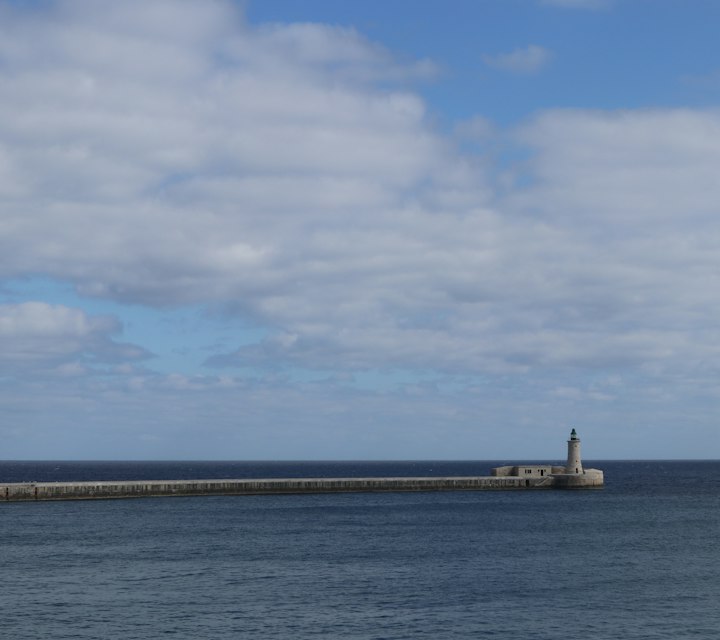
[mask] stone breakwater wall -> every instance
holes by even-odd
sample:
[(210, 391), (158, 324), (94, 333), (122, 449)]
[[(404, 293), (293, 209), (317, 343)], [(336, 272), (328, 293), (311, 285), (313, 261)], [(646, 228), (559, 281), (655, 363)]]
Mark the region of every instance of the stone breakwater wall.
[(446, 491), (502, 490), (541, 488), (568, 488), (586, 485), (566, 483), (556, 483), (553, 477), (535, 478), (509, 477), (402, 477), (396, 478), (328, 478), (208, 480), (68, 482), (0, 484), (0, 501), (37, 501), (179, 496), (291, 494), (349, 492), (403, 492)]
[(604, 486), (604, 476), (603, 471), (595, 469), (586, 469), (582, 474), (559, 474), (552, 476), (553, 484), (554, 488), (570, 489), (575, 488), (596, 488)]

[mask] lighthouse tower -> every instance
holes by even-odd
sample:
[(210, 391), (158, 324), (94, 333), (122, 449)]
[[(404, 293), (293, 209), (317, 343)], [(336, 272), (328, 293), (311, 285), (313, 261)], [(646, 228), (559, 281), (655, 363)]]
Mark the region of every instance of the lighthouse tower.
[(565, 473), (570, 474), (582, 474), (584, 473), (582, 465), (580, 447), (580, 440), (574, 428), (573, 427), (568, 443), (567, 465), (566, 463)]

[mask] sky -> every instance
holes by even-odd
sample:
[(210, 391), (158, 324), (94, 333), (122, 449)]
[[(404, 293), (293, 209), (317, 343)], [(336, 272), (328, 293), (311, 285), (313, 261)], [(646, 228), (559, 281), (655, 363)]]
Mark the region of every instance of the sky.
[(570, 428), (578, 429), (587, 459), (720, 458), (720, 179), (720, 4), (712, 0), (347, 0), (101, 0), (0, 1), (0, 459), (89, 459), (356, 460), (361, 459), (562, 460)]

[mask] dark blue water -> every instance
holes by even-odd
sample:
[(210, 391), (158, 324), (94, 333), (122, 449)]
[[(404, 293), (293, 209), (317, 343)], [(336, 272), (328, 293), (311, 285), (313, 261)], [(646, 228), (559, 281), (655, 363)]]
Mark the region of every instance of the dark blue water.
[[(434, 639), (457, 638), (612, 639), (717, 638), (720, 627), (720, 462), (605, 462), (592, 465), (606, 470), (604, 490), (217, 497), (0, 504), (0, 637), (16, 640), (48, 638), (151, 639), (163, 637), (223, 639), (250, 638)], [(187, 477), (429, 475), (487, 473), (491, 463), (0, 463), (0, 480), (125, 479)]]
[(310, 462), (305, 461), (287, 462), (239, 462), (235, 461), (219, 462), (198, 461), (126, 462), (43, 462), (9, 461), (0, 463), (0, 482), (36, 482), (103, 480), (172, 480), (177, 479), (260, 478), (345, 477), (381, 477), (465, 475), (488, 475), (493, 462), (463, 461), (345, 462), (332, 461)]

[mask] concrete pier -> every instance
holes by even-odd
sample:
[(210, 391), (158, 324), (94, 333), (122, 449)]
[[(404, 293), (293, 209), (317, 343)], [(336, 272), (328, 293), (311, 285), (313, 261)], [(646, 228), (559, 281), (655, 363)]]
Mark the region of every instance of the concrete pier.
[(494, 477), (472, 477), (333, 478), (261, 479), (239, 479), (113, 482), (69, 482), (0, 484), (0, 501), (34, 501), (176, 496), (288, 494), (350, 492), (402, 492), (501, 490), (538, 488), (553, 488), (549, 478)]
[(233, 479), (130, 481), (17, 483), (0, 484), (0, 501), (38, 501), (180, 496), (285, 494), (351, 492), (405, 492), (558, 489), (598, 488), (605, 484), (602, 470), (583, 468), (580, 456), (580, 441), (573, 428), (568, 445), (568, 463), (564, 466), (538, 464), (495, 467), (491, 476), (447, 477), (296, 478), (274, 479)]

